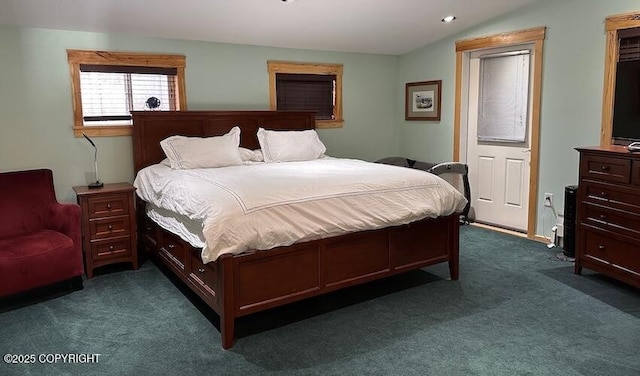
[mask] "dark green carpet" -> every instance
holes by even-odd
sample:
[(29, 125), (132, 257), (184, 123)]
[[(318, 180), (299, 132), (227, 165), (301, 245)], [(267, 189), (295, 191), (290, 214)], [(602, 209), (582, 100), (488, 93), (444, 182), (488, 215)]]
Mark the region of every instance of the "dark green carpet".
[(572, 263), (555, 259), (560, 249), (548, 249), (544, 244), (469, 226), (461, 228), (460, 281), (449, 281), (447, 265), (440, 265), (240, 319), (237, 325), (238, 339), (230, 351), (221, 350), (217, 316), (191, 295), (178, 288), (149, 260), (137, 272), (124, 269), (101, 274), (85, 283), (85, 290), (0, 313), (0, 353), (5, 354), (100, 353), (99, 364), (38, 364), (20, 365), (0, 363), (0, 375), (252, 375), (256, 374), (411, 375), (640, 375), (640, 291), (586, 270), (582, 276), (574, 276)]

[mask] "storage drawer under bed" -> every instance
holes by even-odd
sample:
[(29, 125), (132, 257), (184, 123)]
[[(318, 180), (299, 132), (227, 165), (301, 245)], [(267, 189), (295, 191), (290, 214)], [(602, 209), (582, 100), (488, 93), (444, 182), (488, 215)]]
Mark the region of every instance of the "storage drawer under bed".
[(169, 262), (170, 266), (174, 267), (179, 273), (184, 274), (185, 272), (185, 266), (187, 263), (187, 256), (190, 246), (176, 235), (166, 232), (161, 232), (159, 252), (161, 257), (162, 257)]
[(189, 252), (189, 261), (190, 263), (188, 279), (204, 294), (213, 296), (215, 302), (217, 303), (217, 298), (218, 280), (219, 276), (218, 273), (217, 262), (212, 262), (205, 265), (202, 261), (199, 250), (193, 250)]

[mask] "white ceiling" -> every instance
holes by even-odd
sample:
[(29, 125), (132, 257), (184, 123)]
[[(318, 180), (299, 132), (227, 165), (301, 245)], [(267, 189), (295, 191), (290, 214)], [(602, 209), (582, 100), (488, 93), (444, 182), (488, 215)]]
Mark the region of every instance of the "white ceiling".
[[(0, 0), (0, 24), (5, 24), (68, 30), (127, 33), (146, 36), (304, 49), (359, 52), (396, 55), (408, 52), (538, 0), (299, 0), (294, 3), (285, 3), (281, 0)], [(458, 19), (450, 24), (441, 23), (441, 19), (452, 13)]]

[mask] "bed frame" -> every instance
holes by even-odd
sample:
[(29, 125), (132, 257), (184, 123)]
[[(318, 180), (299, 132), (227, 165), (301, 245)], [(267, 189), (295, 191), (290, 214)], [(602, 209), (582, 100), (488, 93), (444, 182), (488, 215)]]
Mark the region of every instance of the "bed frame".
[[(406, 225), (299, 243), (266, 251), (247, 252), (237, 255), (223, 255), (213, 262), (205, 264), (201, 260), (200, 251), (176, 236), (160, 228), (143, 214), (143, 201), (138, 205), (139, 237), (141, 248), (156, 255), (180, 279), (219, 314), (222, 346), (226, 350), (233, 346), (235, 318), (247, 315), (318, 295), (442, 262), (448, 262), (451, 280), (458, 280), (459, 238), (459, 215), (422, 220)], [(315, 129), (314, 112), (243, 111), (200, 111), (160, 112), (133, 112), (133, 151), (135, 172), (165, 158), (158, 142), (171, 135), (198, 136), (222, 135), (238, 124), (241, 129), (241, 146), (252, 149), (259, 148), (256, 133), (258, 128), (285, 130)]]

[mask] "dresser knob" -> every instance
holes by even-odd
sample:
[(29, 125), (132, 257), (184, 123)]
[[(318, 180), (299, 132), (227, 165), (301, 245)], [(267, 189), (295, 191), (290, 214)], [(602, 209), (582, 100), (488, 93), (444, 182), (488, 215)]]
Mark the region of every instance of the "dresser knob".
[(607, 165), (602, 165), (601, 167), (602, 171), (607, 171), (609, 170), (609, 166)]
[(205, 272), (205, 269), (203, 268), (199, 268), (198, 270), (199, 274), (200, 272), (201, 274)]
[(607, 197), (608, 195), (606, 191), (603, 191), (599, 194), (603, 197)]
[(109, 245), (109, 250), (112, 251), (116, 248), (112, 245), (110, 247)]
[(108, 225), (108, 230), (111, 231), (113, 230), (113, 226), (112, 225)]
[(604, 219), (602, 220), (606, 219), (606, 215), (604, 214), (600, 214), (600, 219)]
[(171, 249), (175, 248), (175, 245), (174, 244), (170, 244), (169, 243), (168, 248)]
[(107, 209), (110, 210), (112, 209), (112, 207), (110, 203), (107, 204)]
[(604, 250), (605, 248), (605, 246), (603, 245), (598, 245), (598, 249), (600, 250)]

